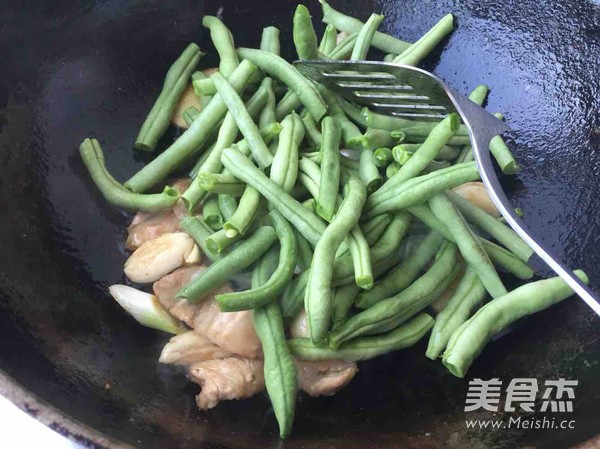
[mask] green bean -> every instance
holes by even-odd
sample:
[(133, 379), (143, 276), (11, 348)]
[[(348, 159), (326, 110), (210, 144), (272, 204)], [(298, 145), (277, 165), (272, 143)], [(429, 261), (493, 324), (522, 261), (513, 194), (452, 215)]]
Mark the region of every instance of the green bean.
[(281, 120), (292, 112), (298, 110), (302, 106), (302, 102), (296, 93), (290, 90), (283, 97), (279, 102), (276, 107), (276, 119)]
[(367, 149), (376, 150), (376, 148), (394, 146), (404, 139), (401, 137), (394, 137), (398, 135), (397, 131), (392, 137), (392, 131), (373, 128), (367, 128), (366, 132), (361, 137), (359, 142), (362, 149)]
[[(484, 85), (479, 85), (470, 93), (468, 98), (473, 102), (481, 106), (483, 105), (486, 99), (489, 92), (488, 86)], [(469, 141), (469, 143), (463, 147), (460, 153), (457, 157), (455, 162), (458, 163), (466, 162), (474, 160), (474, 155), (472, 151), (472, 148)]]
[(326, 116), (322, 121), (322, 138), (320, 143), (321, 147), (321, 168), (319, 188), (319, 194), (317, 200), (317, 214), (327, 221), (331, 221), (335, 212), (340, 180), (340, 154), (339, 150), (341, 135), (341, 129), (337, 121), (330, 116)]
[(204, 255), (214, 262), (219, 256), (214, 254), (208, 247), (206, 244), (206, 239), (213, 234), (213, 231), (207, 223), (199, 217), (193, 217), (189, 216), (181, 220), (179, 225), (181, 229), (191, 236), (201, 249)]
[(393, 62), (393, 61), (397, 55), (392, 53), (389, 53), (385, 55), (383, 59), (383, 62)]
[[(412, 178), (384, 192), (380, 193), (379, 191), (372, 194), (366, 202), (364, 218), (369, 219), (379, 214), (412, 206), (425, 202), (434, 195), (467, 182), (475, 181), (479, 179), (479, 173), (474, 162), (459, 164), (424, 175)], [(394, 176), (400, 176), (399, 172)]]
[(225, 283), (234, 275), (242, 271), (257, 260), (270, 248), (277, 238), (275, 231), (272, 227), (267, 226), (263, 226), (245, 240), (241, 241), (232, 251), (217, 260), (203, 271), (201, 274), (177, 292), (176, 297), (185, 298), (191, 303), (195, 303), (202, 299)]
[(296, 368), (285, 338), (284, 322), (278, 303), (271, 303), (266, 306), (255, 310), (253, 314), (254, 328), (258, 337), (261, 342), (264, 356), (264, 370), (265, 386), (273, 407), (274, 413), (279, 424), (280, 438), (284, 439), (289, 436), (293, 425), (298, 384)]
[(243, 291), (220, 294), (215, 297), (222, 311), (228, 312), (253, 309), (264, 306), (276, 300), (279, 295), (284, 291), (293, 274), (296, 263), (297, 253), (297, 244), (294, 230), (278, 211), (270, 211), (270, 217), (276, 232), (280, 245), (279, 255), (277, 267), (268, 279), (249, 290)]
[[(427, 139), (429, 124), (424, 126), (419, 124), (406, 128), (401, 129), (405, 134), (405, 141), (408, 143), (423, 143)], [(470, 144), (470, 137), (466, 135), (459, 135), (457, 134), (449, 139), (447, 143), (449, 145), (455, 146), (468, 145)]]
[(352, 33), (347, 36), (339, 43), (336, 46), (330, 53), (329, 58), (333, 60), (340, 60), (347, 59), (351, 54), (353, 50), (358, 37), (358, 33)]
[(384, 17), (383, 15), (375, 14), (371, 14), (371, 15), (365, 24), (361, 29), (357, 37), (356, 42), (350, 57), (351, 60), (363, 60), (367, 58), (368, 51), (372, 43), (375, 34)]
[(290, 192), (295, 184), (298, 174), (298, 157), (299, 147), (304, 137), (304, 127), (298, 116), (294, 112), (282, 121), (282, 130), (280, 134), (278, 145), (274, 158), (270, 173), (270, 179), (283, 188), (286, 192)]
[(250, 147), (254, 159), (258, 164), (263, 169), (271, 165), (273, 158), (260, 134), (259, 130), (245, 107), (243, 102), (235, 90), (220, 73), (217, 72), (210, 76), (214, 82), (220, 96), (223, 100), (241, 132), (244, 136)]
[(447, 14), (433, 27), (417, 41), (395, 58), (393, 62), (398, 64), (402, 64), (415, 66), (421, 62), (454, 28), (454, 19), (452, 14)]
[(246, 188), (245, 183), (228, 174), (199, 173), (196, 179), (197, 179), (199, 185), (204, 191), (219, 194), (230, 194), (236, 196), (241, 196)]
[(229, 220), (235, 212), (237, 208), (237, 201), (233, 195), (223, 194), (217, 196), (218, 198), (218, 204), (221, 215), (225, 221)]
[(372, 246), (381, 236), (385, 230), (391, 222), (393, 217), (391, 214), (383, 214), (378, 216), (377, 216), (362, 225), (361, 228), (366, 240), (367, 240), (369, 246)]
[[(464, 377), (473, 361), (481, 352), (489, 340), (495, 335), (519, 319), (545, 309), (571, 296), (574, 292), (559, 276), (548, 279), (526, 284), (501, 297), (494, 299), (485, 305), (467, 321), (460, 326), (452, 335), (443, 356), (443, 362), (452, 374), (460, 378)], [(587, 283), (588, 279), (584, 272), (576, 269), (575, 273), (583, 282)]]
[[(335, 96), (336, 100), (340, 107), (347, 116), (355, 123), (365, 128), (370, 127), (379, 129), (383, 129), (378, 126), (372, 126), (367, 122), (366, 118), (363, 114), (363, 110), (367, 108), (361, 108), (339, 96)], [(392, 130), (397, 128), (389, 128)], [(381, 117), (387, 117), (386, 115)]]
[(344, 147), (349, 148), (356, 148), (358, 140), (363, 136), (359, 128), (349, 120), (345, 113), (342, 109), (336, 96), (323, 87), (319, 87), (319, 91), (325, 100), (329, 107), (330, 115), (336, 119), (340, 125)]
[[(395, 158), (398, 157), (404, 157), (403, 154), (406, 153), (410, 153), (406, 159), (412, 156), (413, 153), (418, 150), (421, 145), (420, 143), (403, 143), (396, 146), (392, 149), (392, 154), (397, 162), (405, 163), (406, 161), (403, 162)], [(436, 157), (436, 160), (452, 160), (456, 158), (460, 153), (460, 149), (454, 146), (444, 145)], [(398, 156), (396, 156), (396, 152), (398, 152)], [(394, 133), (392, 131), (392, 136)]]
[(299, 170), (304, 174), (309, 177), (314, 184), (317, 190), (320, 188), (320, 180), (322, 172), (319, 166), (315, 162), (311, 160), (306, 158), (302, 158), (299, 162)]
[[(339, 30), (348, 33), (357, 33), (362, 29), (363, 23), (357, 19), (346, 15), (334, 9), (324, 0), (319, 0), (322, 6), (323, 12), (323, 22), (333, 25)], [(372, 42), (373, 46), (385, 52), (399, 54), (411, 46), (411, 44), (403, 41), (392, 36), (381, 32), (376, 32)]]
[(392, 154), (394, 159), (398, 164), (403, 165), (407, 163), (408, 161), (418, 149), (422, 145), (418, 144), (414, 145), (414, 150), (410, 149), (413, 147), (409, 147), (410, 144), (400, 144), (392, 147)]
[(238, 207), (233, 215), (223, 224), (227, 237), (231, 238), (239, 234), (245, 235), (259, 213), (261, 204), (262, 197), (259, 192), (250, 186), (246, 186), (244, 192), (240, 198)]
[(470, 316), (473, 310), (480, 305), (486, 295), (486, 290), (474, 269), (467, 265), (466, 272), (443, 310), (437, 315), (426, 353), (427, 358), (434, 360), (444, 351), (452, 333), (466, 321)]
[(304, 110), (301, 115), (302, 122), (303, 122), (306, 133), (306, 135), (310, 141), (311, 144), (317, 146), (321, 144), (322, 135), (316, 123), (312, 117), (307, 110)]
[(419, 148), (402, 166), (398, 172), (390, 179), (386, 181), (377, 193), (380, 194), (409, 179), (419, 175), (428, 165), (432, 161), (436, 158), (439, 152), (442, 148), (456, 132), (460, 123), (460, 118), (456, 113), (451, 113), (434, 127), (424, 143)]
[(361, 292), (356, 301), (356, 306), (363, 309), (369, 308), (378, 302), (402, 291), (412, 283), (429, 262), (438, 250), (444, 239), (441, 235), (433, 231), (422, 241), (418, 247), (414, 249), (407, 259), (394, 269), (382, 280), (376, 283), (371, 291)]
[(297, 234), (296, 237), (298, 249), (298, 266), (301, 271), (304, 271), (310, 268), (310, 264), (313, 256), (312, 248), (308, 242), (301, 234), (296, 231)]
[(353, 282), (337, 287), (334, 292), (332, 301), (333, 305), (332, 312), (332, 319), (335, 327), (341, 325), (346, 320), (354, 302), (354, 301), (361, 289), (355, 282)]
[(319, 195), (319, 188), (317, 183), (304, 172), (300, 172), (298, 176), (298, 180), (302, 186), (303, 185), (313, 198), (314, 202), (311, 202), (310, 208), (312, 208), (313, 212), (316, 213), (316, 199)]
[(299, 98), (315, 120), (320, 120), (327, 111), (325, 103), (313, 85), (290, 64), (280, 57), (260, 50), (245, 48), (239, 48), (238, 55), (244, 59), (249, 60), (255, 64), (261, 69), (278, 79), (288, 86)]
[(432, 197), (429, 201), (429, 206), (438, 219), (444, 223), (456, 242), (464, 259), (476, 272), (487, 290), (494, 299), (507, 293), (507, 289), (502, 282), (491, 261), (485, 250), (463, 217), (448, 198), (442, 192)]
[(423, 172), (426, 173), (430, 173), (440, 169), (447, 168), (451, 166), (450, 162), (446, 161), (440, 161), (432, 160), (424, 170)]
[(336, 348), (346, 341), (350, 340), (363, 335), (370, 335), (382, 333), (393, 329), (409, 319), (431, 303), (436, 298), (431, 295), (442, 285), (450, 283), (458, 270), (456, 245), (445, 241), (430, 269), (407, 288), (396, 295), (382, 300), (371, 307), (350, 318), (342, 325), (332, 331), (330, 335), (330, 347)]
[(213, 96), (217, 93), (216, 88), (213, 81), (209, 77), (204, 79), (199, 79), (194, 81), (193, 85), (196, 96)]
[(222, 161), (225, 167), (237, 178), (258, 190), (271, 204), (275, 208), (281, 212), (284, 216), (311, 244), (316, 245), (325, 229), (325, 224), (313, 214), (308, 213), (297, 200), (292, 197), (277, 184), (268, 178), (245, 156), (235, 149), (225, 149), (222, 156)]
[(280, 302), (281, 307), (284, 318), (291, 319), (295, 317), (302, 308), (304, 301), (305, 294), (309, 273), (310, 275), (310, 270), (305, 270), (293, 279), (292, 280), (282, 295)]
[[(519, 173), (519, 168), (518, 164), (501, 136), (498, 135), (491, 139), (489, 145), (489, 149), (496, 160), (503, 173), (509, 175), (513, 175)], [(495, 116), (500, 119), (499, 114), (495, 113)]]
[(223, 218), (220, 212), (217, 195), (209, 195), (203, 204), (202, 211), (202, 216), (205, 221), (212, 229), (216, 231), (223, 228)]
[(388, 178), (388, 180), (394, 176), (400, 171), (401, 167), (400, 163), (396, 162), (393, 162), (387, 166), (385, 172), (386, 178)]
[(359, 227), (355, 226), (351, 231), (348, 237), (349, 243), (349, 248), (353, 263), (355, 280), (356, 285), (362, 289), (371, 289), (374, 281), (369, 246)]
[(337, 44), (337, 29), (332, 25), (327, 25), (323, 34), (322, 38), (320, 42), (319, 49), (320, 53), (327, 56), (331, 53)]
[(268, 77), (265, 77), (261, 85), (266, 89), (267, 93), (267, 100), (263, 108), (259, 114), (259, 129), (264, 129), (270, 125), (277, 122), (275, 115), (276, 100), (274, 92), (272, 86), (272, 79)]
[(374, 151), (365, 149), (361, 152), (360, 156), (359, 175), (361, 180), (366, 187), (368, 193), (371, 193), (377, 190), (381, 185), (383, 181), (378, 168), (375, 164)]
[(227, 232), (224, 228), (220, 230), (215, 232), (206, 239), (206, 246), (209, 251), (214, 255), (218, 255), (220, 254), (232, 245), (242, 239), (243, 235), (239, 234), (232, 237), (227, 236)]
[[(351, 116), (358, 123), (366, 127), (381, 129), (390, 131), (392, 137), (404, 135), (407, 141), (409, 137), (418, 137), (424, 140), (438, 124), (440, 122), (431, 122), (415, 121), (401, 118), (396, 116), (380, 114), (372, 111), (367, 108), (360, 108), (349, 103), (345, 110), (346, 114), (356, 116), (356, 120)], [(460, 125), (453, 139), (463, 136), (468, 140), (468, 130), (464, 125)]]
[(160, 93), (142, 126), (135, 142), (135, 148), (139, 150), (150, 151), (154, 150), (158, 141), (169, 127), (173, 113), (183, 92), (186, 88), (191, 74), (204, 54), (196, 44), (191, 42), (169, 69), (165, 78), (161, 93)]
[(209, 77), (202, 71), (200, 70), (197, 70), (192, 73), (190, 77), (192, 81), (196, 80), (205, 79)]
[[(483, 238), (478, 236), (479, 241), (494, 264), (521, 279), (529, 279), (533, 276), (534, 272), (525, 262), (509, 251)], [(436, 231), (442, 235), (447, 239), (454, 242), (454, 237), (443, 222), (436, 217), (427, 205), (422, 204), (414, 206), (408, 208), (409, 212), (423, 222), (431, 229)]]
[(219, 70), (222, 76), (229, 77), (239, 64), (239, 60), (235, 51), (235, 43), (234, 45), (232, 34), (219, 18), (207, 15), (202, 18), (202, 24), (204, 27), (209, 29), (212, 41), (219, 55), (220, 61), (219, 66)]
[(387, 167), (394, 160), (393, 158), (392, 149), (385, 147), (380, 147), (375, 150), (373, 154), (374, 156), (374, 162), (377, 167), (382, 168)]
[[(211, 134), (213, 129), (223, 118), (227, 111), (227, 107), (220, 96), (215, 96), (211, 102), (202, 110), (199, 118), (168, 148), (125, 183), (125, 187), (137, 193), (147, 190), (166, 177), (182, 163), (198, 152)], [(256, 69), (252, 63), (247, 62), (239, 65), (231, 76), (229, 80), (236, 91), (242, 90)]]
[(280, 55), (280, 42), (279, 38), (280, 32), (278, 28), (273, 26), (269, 26), (264, 28), (263, 29), (261, 40), (260, 49), (274, 54), (276, 55)]
[(293, 40), (299, 60), (312, 60), (319, 59), (318, 40), (313, 25), (310, 14), (306, 6), (299, 4), (296, 9), (293, 18)]
[(108, 172), (105, 166), (103, 153), (99, 142), (95, 139), (86, 139), (81, 143), (79, 151), (81, 158), (89, 173), (92, 180), (107, 201), (116, 206), (130, 210), (139, 211), (146, 211), (150, 212), (169, 208), (175, 204), (179, 197), (179, 191), (173, 187), (168, 186), (164, 188), (163, 192), (158, 194), (143, 194), (133, 193), (125, 188), (113, 177)]
[(514, 231), (481, 209), (473, 205), (468, 201), (453, 192), (448, 192), (448, 197), (465, 217), (469, 221), (487, 233), (523, 260), (527, 261), (534, 252)]
[(305, 306), (312, 342), (318, 343), (324, 340), (331, 320), (332, 302), (331, 282), (333, 275), (333, 266), (336, 250), (359, 220), (362, 207), (366, 198), (365, 188), (357, 177), (349, 176), (345, 184), (345, 197), (337, 213), (316, 244), (305, 296)]
[(184, 110), (182, 116), (188, 126), (188, 127), (192, 124), (195, 119), (199, 117), (200, 113), (200, 110), (193, 106), (190, 106)]
[(386, 334), (369, 337), (360, 338), (343, 344), (336, 349), (332, 349), (326, 344), (315, 345), (307, 338), (295, 338), (288, 341), (288, 345), (292, 353), (302, 360), (315, 361), (338, 359), (353, 361), (367, 360), (394, 351), (400, 350), (414, 345), (429, 332), (434, 323), (433, 318), (425, 313), (421, 313), (407, 323)]

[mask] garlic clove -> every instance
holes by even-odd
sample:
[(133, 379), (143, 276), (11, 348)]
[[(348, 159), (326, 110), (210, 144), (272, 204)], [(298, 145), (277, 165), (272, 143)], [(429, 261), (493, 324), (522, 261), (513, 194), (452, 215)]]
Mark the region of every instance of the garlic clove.
[(500, 214), (490, 197), (485, 186), (482, 182), (469, 182), (458, 186), (451, 190), (470, 202), (477, 207), (484, 210), (489, 214), (495, 217), (500, 217)]
[(310, 331), (308, 325), (307, 317), (306, 313), (303, 308), (297, 315), (292, 322), (290, 326), (290, 333), (293, 338), (310, 338)]

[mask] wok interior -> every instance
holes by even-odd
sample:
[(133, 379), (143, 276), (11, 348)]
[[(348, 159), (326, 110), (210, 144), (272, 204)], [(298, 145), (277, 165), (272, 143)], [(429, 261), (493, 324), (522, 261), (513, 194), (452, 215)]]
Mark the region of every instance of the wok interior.
[[(84, 136), (98, 136), (105, 149), (109, 170), (122, 181), (142, 166), (144, 157), (133, 153), (130, 147), (173, 59), (191, 39), (215, 54), (200, 24), (201, 16), (223, 6), (223, 16), (239, 45), (258, 46), (262, 26), (275, 25), (282, 29), (282, 47), (291, 59), (290, 27), (294, 1), (214, 2), (171, 1), (85, 2), (46, 2), (44, 6), (8, 0), (3, 5), (2, 69), (0, 73), (0, 163), (2, 167), (0, 254), (4, 255), (0, 277), (0, 368), (35, 395), (70, 416), (116, 440), (141, 447), (254, 447), (277, 443), (275, 421), (265, 396), (223, 404), (206, 414), (194, 410), (195, 389), (177, 369), (156, 364), (159, 351), (168, 336), (138, 326), (105, 294), (108, 285), (122, 280), (124, 230), (130, 217), (106, 205), (89, 181), (75, 150)], [(599, 187), (597, 180), (599, 136), (598, 62), (600, 10), (594, 4), (575, 0), (542, 4), (535, 2), (399, 2), (333, 2), (333, 6), (364, 19), (373, 10), (385, 14), (384, 30), (413, 41), (446, 12), (454, 12), (459, 26), (443, 49), (430, 58), (427, 67), (463, 93), (482, 82), (492, 87), (488, 110), (505, 112), (513, 131), (514, 153), (523, 169), (517, 181), (507, 187), (515, 204), (525, 209), (526, 222), (574, 267), (584, 268), (595, 286), (600, 285), (600, 252), (597, 248)], [(425, 447), (511, 447), (528, 444), (562, 447), (586, 440), (597, 431), (598, 407), (594, 399), (600, 393), (596, 320), (583, 304), (573, 298), (527, 321), (492, 345), (473, 366), (470, 377), (511, 379), (517, 377), (535, 377), (542, 380), (564, 377), (580, 380), (573, 415), (577, 428), (569, 431), (478, 431), (465, 429), (463, 408), (468, 381), (457, 379), (424, 357), (424, 345), (362, 364), (355, 380), (336, 397), (321, 399), (300, 398), (293, 436), (285, 447), (388, 447), (392, 444)], [(321, 31), (319, 4), (310, 1), (309, 6)]]

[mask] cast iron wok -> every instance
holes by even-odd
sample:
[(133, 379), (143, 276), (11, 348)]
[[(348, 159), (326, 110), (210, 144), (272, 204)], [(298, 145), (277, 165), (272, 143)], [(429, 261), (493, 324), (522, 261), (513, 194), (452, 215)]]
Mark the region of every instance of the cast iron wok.
[[(258, 46), (261, 27), (273, 24), (282, 27), (283, 43), (290, 58), (290, 24), (295, 1), (106, 1), (4, 0), (0, 22), (0, 213), (0, 368), (5, 374), (1, 390), (24, 408), (44, 416), (53, 427), (75, 435), (92, 448), (120, 444), (146, 448), (241, 448), (278, 446), (276, 424), (264, 394), (249, 400), (226, 402), (207, 414), (195, 411), (195, 387), (178, 371), (155, 362), (167, 336), (138, 326), (106, 294), (107, 285), (122, 281), (124, 229), (131, 217), (107, 205), (90, 182), (75, 150), (86, 136), (98, 137), (105, 148), (109, 169), (123, 181), (143, 165), (143, 158), (131, 151), (132, 142), (157, 93), (169, 64), (191, 39), (213, 51), (199, 18), (221, 7), (239, 45)], [(515, 204), (525, 209), (527, 223), (574, 267), (585, 268), (595, 286), (600, 286), (600, 179), (600, 76), (600, 6), (587, 0), (535, 1), (500, 0), (428, 1), (331, 1), (334, 6), (365, 19), (373, 9), (386, 14), (385, 30), (414, 41), (447, 11), (455, 13), (459, 26), (443, 48), (430, 57), (426, 66), (463, 93), (482, 81), (492, 88), (488, 109), (505, 113), (514, 132), (515, 153), (523, 169), (516, 181), (505, 180)], [(466, 430), (464, 418), (492, 418), (488, 413), (463, 413), (467, 380), (458, 380), (424, 357), (424, 345), (362, 364), (360, 373), (346, 390), (334, 397), (321, 399), (299, 398), (294, 434), (284, 447), (362, 448), (419, 447), (503, 448), (530, 445), (538, 447), (569, 447), (594, 437), (600, 420), (599, 320), (581, 303), (573, 298), (525, 322), (508, 335), (491, 344), (469, 373), (469, 377), (510, 379), (534, 377), (541, 381), (563, 377), (579, 380), (573, 413), (553, 416), (575, 420), (575, 430)], [(321, 31), (320, 12), (316, 0), (309, 5)]]

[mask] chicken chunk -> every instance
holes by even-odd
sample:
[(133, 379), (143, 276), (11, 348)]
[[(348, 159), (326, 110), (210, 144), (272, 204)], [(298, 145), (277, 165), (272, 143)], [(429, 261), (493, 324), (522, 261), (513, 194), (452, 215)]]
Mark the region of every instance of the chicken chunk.
[(331, 360), (315, 362), (302, 361), (296, 359), (295, 362), (297, 370), (299, 387), (308, 394), (313, 397), (324, 396), (329, 396), (335, 394), (349, 383), (358, 371), (356, 363), (342, 360)]
[(173, 337), (164, 347), (159, 358), (159, 362), (167, 364), (186, 365), (211, 360), (228, 358), (234, 355), (216, 345), (209, 339), (197, 333), (191, 331)]
[(179, 230), (179, 220), (175, 215), (171, 209), (154, 212), (140, 212), (136, 214), (128, 228), (128, 236), (126, 242), (126, 247), (132, 250), (136, 249), (147, 241), (155, 239), (166, 233), (175, 232)]
[(213, 408), (222, 400), (227, 400), (247, 398), (263, 390), (265, 386), (263, 372), (263, 361), (231, 357), (220, 360), (212, 360), (195, 363), (189, 367), (188, 376), (202, 388), (196, 399), (197, 404), (200, 409), (205, 410)]
[[(153, 288), (155, 294), (163, 306), (173, 315), (194, 329), (194, 331), (206, 337), (223, 349), (232, 353), (245, 357), (256, 359), (262, 356), (261, 344), (254, 330), (251, 311), (229, 312), (221, 312), (217, 303), (212, 296), (196, 304), (191, 304), (184, 300), (175, 298), (177, 291), (203, 271), (206, 267), (198, 266), (192, 266), (178, 269), (154, 283)], [(226, 285), (214, 294), (230, 291), (230, 287)]]

